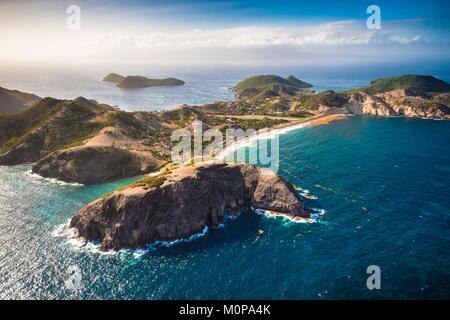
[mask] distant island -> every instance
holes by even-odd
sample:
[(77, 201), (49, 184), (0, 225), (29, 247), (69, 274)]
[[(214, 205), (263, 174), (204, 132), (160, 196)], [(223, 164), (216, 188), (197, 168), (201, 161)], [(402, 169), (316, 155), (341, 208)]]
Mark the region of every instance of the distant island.
[(184, 81), (174, 78), (154, 79), (150, 79), (143, 76), (127, 76), (125, 77), (115, 73), (111, 73), (104, 78), (103, 81), (108, 82), (112, 82), (116, 83), (116, 86), (120, 88), (137, 88), (157, 86), (175, 86), (184, 85), (185, 83)]
[(240, 82), (233, 88), (236, 93), (236, 98), (267, 98), (279, 96), (293, 96), (314, 86), (298, 79), (291, 75), (285, 79), (276, 75), (257, 75), (246, 79)]
[(17, 90), (11, 90), (4, 88), (0, 87), (0, 114), (11, 114), (16, 113), (25, 109), (41, 99), (39, 96), (32, 94), (21, 92)]
[[(450, 84), (431, 76), (405, 75), (374, 80), (366, 87), (339, 92), (329, 91), (314, 93), (298, 88), (307, 86), (300, 81), (296, 93), (281, 91), (273, 95), (240, 95), (236, 100), (196, 106), (184, 105), (171, 110), (159, 112), (125, 112), (113, 107), (80, 97), (74, 100), (62, 100), (50, 98), (39, 100), (32, 106), (18, 113), (0, 116), (0, 165), (11, 165), (33, 163), (32, 171), (42, 176), (69, 182), (88, 184), (100, 183), (143, 174), (151, 174), (128, 186), (113, 192), (85, 206), (72, 220), (71, 224), (85, 240), (101, 240), (103, 249), (116, 249), (142, 246), (151, 241), (168, 241), (188, 237), (208, 226), (215, 226), (222, 222), (225, 210), (229, 209), (233, 212), (248, 205), (273, 211), (294, 218), (308, 218), (309, 214), (303, 208), (302, 203), (289, 183), (276, 175), (262, 175), (258, 168), (246, 165), (219, 165), (215, 163), (199, 166), (177, 166), (171, 163), (171, 133), (178, 128), (190, 128), (194, 120), (201, 120), (206, 128), (216, 128), (222, 131), (228, 128), (257, 129), (268, 128), (284, 130), (306, 123), (321, 124), (353, 114), (362, 114), (382, 116), (400, 116), (446, 120), (450, 120)], [(264, 77), (256, 76), (245, 80), (236, 85), (236, 90), (261, 93), (274, 86), (273, 80), (295, 82), (292, 77), (286, 79), (276, 76)], [(198, 201), (190, 202), (193, 192), (200, 197)], [(148, 218), (140, 220), (134, 212), (140, 212)], [(219, 206), (199, 206), (203, 202), (208, 204), (217, 202)], [(155, 225), (146, 223), (154, 218)], [(180, 224), (169, 221), (187, 221)], [(291, 87), (284, 83), (283, 90)], [(117, 218), (122, 222), (116, 227)], [(211, 185), (212, 180), (218, 183)]]

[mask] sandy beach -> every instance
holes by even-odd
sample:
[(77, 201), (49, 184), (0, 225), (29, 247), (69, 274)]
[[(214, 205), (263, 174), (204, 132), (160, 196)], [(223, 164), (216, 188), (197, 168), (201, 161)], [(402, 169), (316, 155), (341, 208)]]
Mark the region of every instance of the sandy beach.
[(257, 134), (252, 136), (246, 137), (231, 144), (226, 146), (223, 150), (214, 155), (214, 158), (221, 161), (225, 160), (226, 156), (240, 148), (250, 145), (253, 142), (259, 140), (269, 139), (276, 135), (282, 134), (299, 129), (307, 127), (329, 124), (329, 123), (347, 118), (347, 116), (342, 114), (333, 114), (331, 115), (321, 115), (309, 118), (301, 121), (295, 122), (285, 123), (275, 126), (271, 128), (266, 128), (259, 130)]

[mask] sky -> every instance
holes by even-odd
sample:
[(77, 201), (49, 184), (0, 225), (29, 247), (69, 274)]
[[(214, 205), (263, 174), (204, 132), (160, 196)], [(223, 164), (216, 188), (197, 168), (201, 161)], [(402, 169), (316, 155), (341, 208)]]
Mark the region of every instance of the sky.
[[(329, 65), (366, 64), (383, 62), (390, 63), (410, 61), (450, 61), (450, 0), (408, 1), (360, 1), (354, 0), (340, 1), (300, 0), (268, 1), (264, 0), (242, 1), (235, 0), (209, 1), (132, 0), (128, 1), (40, 0), (0, 0), (0, 63), (37, 64), (65, 64), (69, 65), (88, 64), (141, 63), (165, 64), (182, 63), (277, 64), (308, 64)], [(370, 15), (366, 12), (369, 5), (378, 5), (381, 10), (381, 30), (368, 30), (366, 21)], [(66, 22), (74, 16), (66, 11), (71, 4), (80, 7), (80, 28), (70, 29)]]

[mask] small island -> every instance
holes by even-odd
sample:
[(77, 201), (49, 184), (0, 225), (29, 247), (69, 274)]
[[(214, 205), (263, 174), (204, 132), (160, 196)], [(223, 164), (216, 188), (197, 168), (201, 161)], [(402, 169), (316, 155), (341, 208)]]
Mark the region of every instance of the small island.
[(125, 77), (115, 73), (111, 73), (104, 78), (103, 81), (108, 82), (112, 82), (116, 83), (116, 86), (120, 88), (139, 88), (157, 86), (178, 86), (186, 84), (184, 81), (174, 78), (154, 79), (150, 79), (143, 76), (135, 75), (137, 76), (127, 76)]

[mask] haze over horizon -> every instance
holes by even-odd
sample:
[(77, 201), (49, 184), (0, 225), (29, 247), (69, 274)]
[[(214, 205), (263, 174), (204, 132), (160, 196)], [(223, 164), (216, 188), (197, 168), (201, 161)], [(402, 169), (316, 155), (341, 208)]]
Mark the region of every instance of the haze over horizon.
[[(447, 64), (449, 60), (450, 4), (446, 1), (428, 1), (425, 5), (419, 1), (410, 1), (402, 6), (385, 1), (376, 1), (381, 10), (382, 30), (369, 30), (366, 25), (368, 5), (373, 4), (366, 1), (350, 1), (340, 5), (328, 0), (319, 4), (303, 1), (288, 1), (280, 5), (267, 1), (132, 1), (122, 4), (118, 1), (60, 1), (46, 0), (33, 2), (5, 0), (0, 2), (0, 35), (3, 40), (0, 63), (52, 65), (143, 63), (161, 64), (192, 63), (199, 64), (216, 63), (260, 65), (274, 64), (319, 65), (354, 65), (360, 63), (419, 63), (423, 61), (441, 62)], [(69, 16), (66, 12), (68, 5), (77, 5), (81, 10), (81, 29), (72, 31), (66, 26)]]

